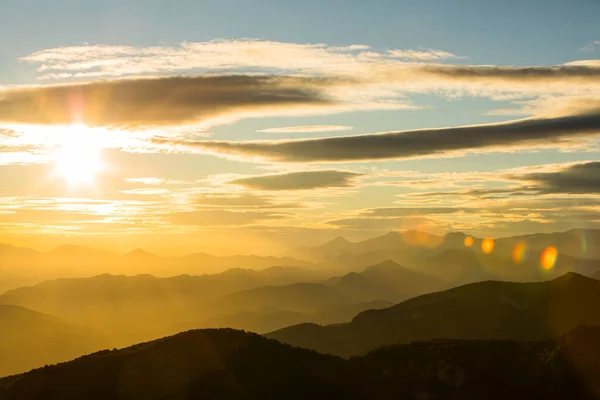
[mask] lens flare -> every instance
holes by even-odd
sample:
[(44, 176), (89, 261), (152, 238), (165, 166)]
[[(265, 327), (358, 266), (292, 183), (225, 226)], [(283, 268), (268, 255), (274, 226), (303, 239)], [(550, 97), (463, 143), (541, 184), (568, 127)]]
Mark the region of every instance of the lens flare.
[(525, 242), (521, 241), (514, 245), (512, 255), (513, 263), (518, 264), (522, 263), (525, 259), (527, 254), (527, 246)]
[(487, 238), (483, 240), (482, 244), (482, 248), (483, 252), (487, 254), (491, 253), (494, 249), (495, 243), (494, 245), (494, 240), (491, 238)]
[(471, 247), (473, 244), (473, 238), (469, 236), (468, 236), (464, 238), (464, 245), (467, 247)]
[(402, 238), (404, 242), (411, 246), (418, 247), (422, 247), (435, 248), (441, 245), (444, 240), (444, 236), (439, 236), (433, 235), (423, 231), (417, 230), (409, 230), (402, 233)]
[(558, 253), (557, 249), (554, 247), (550, 246), (545, 249), (542, 253), (541, 258), (541, 265), (544, 269), (548, 270), (552, 269), (555, 265), (556, 261), (557, 261)]

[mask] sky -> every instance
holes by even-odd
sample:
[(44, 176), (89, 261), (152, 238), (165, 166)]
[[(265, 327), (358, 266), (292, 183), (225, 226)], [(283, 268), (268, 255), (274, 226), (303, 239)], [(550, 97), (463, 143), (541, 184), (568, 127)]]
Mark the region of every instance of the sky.
[(139, 246), (163, 255), (200, 251), (216, 254), (273, 254), (298, 245), (314, 245), (340, 235), (355, 241), (396, 230), (416, 229), (438, 234), (457, 230), (485, 238), (583, 228), (600, 228), (600, 6), (599, 0), (508, 0), (497, 2), (468, 0), (376, 1), (145, 1), (4, 0), (0, 10), (0, 242), (45, 249), (64, 243), (77, 243), (124, 252)]

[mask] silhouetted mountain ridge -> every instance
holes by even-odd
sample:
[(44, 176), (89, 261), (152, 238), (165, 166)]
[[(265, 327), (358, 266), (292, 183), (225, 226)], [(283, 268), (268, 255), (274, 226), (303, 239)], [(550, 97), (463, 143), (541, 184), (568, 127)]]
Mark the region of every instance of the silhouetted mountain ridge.
[(347, 356), (362, 353), (381, 346), (437, 338), (462, 339), (505, 339), (538, 340), (555, 338), (579, 325), (600, 325), (600, 282), (574, 273), (570, 273), (551, 281), (527, 283), (488, 281), (469, 284), (441, 292), (419, 296), (385, 309), (365, 311), (359, 314), (349, 323), (330, 326), (305, 325), (285, 328), (266, 335), (284, 342), (322, 352)]
[(232, 268), (261, 269), (278, 266), (285, 267), (310, 267), (312, 263), (287, 257), (261, 256), (230, 256), (222, 257), (199, 253), (183, 257), (161, 257), (141, 249), (137, 249), (124, 255), (77, 245), (64, 244), (48, 252), (0, 244), (0, 291), (19, 286), (36, 283), (46, 280), (73, 277), (86, 277), (103, 273), (135, 275), (140, 274), (151, 274), (162, 277), (185, 274), (196, 275), (211, 273), (219, 273)]
[(178, 400), (205, 398), (219, 400), (232, 399), (261, 400), (290, 399), (370, 399), (377, 400), (438, 398), (453, 399), (525, 400), (536, 399), (563, 400), (596, 400), (600, 398), (600, 327), (579, 327), (556, 341), (550, 340), (537, 342), (438, 340), (381, 348), (365, 356), (347, 360), (285, 345), (254, 334), (229, 329), (192, 331), (119, 350), (103, 351), (65, 363), (34, 370), (25, 374), (0, 379), (0, 400), (101, 400), (119, 399)]

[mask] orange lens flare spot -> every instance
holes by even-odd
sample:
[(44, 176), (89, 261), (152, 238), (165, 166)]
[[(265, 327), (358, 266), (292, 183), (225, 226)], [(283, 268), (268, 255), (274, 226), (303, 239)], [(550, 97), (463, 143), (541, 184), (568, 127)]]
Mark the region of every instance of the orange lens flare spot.
[(420, 247), (436, 248), (443, 243), (444, 237), (432, 235), (428, 233), (416, 230), (410, 230), (402, 233), (402, 237), (403, 241), (411, 246)]
[(542, 253), (541, 258), (541, 265), (544, 269), (548, 270), (552, 269), (555, 265), (558, 256), (558, 252), (556, 248), (551, 246), (551, 247), (546, 248)]
[(467, 247), (471, 247), (473, 244), (473, 238), (469, 236), (468, 236), (464, 238), (464, 245)]
[(482, 248), (483, 252), (487, 254), (491, 253), (494, 249), (495, 243), (494, 245), (494, 240), (491, 238), (487, 238), (483, 240), (482, 244)]
[(519, 264), (523, 262), (526, 256), (526, 254), (527, 246), (525, 242), (519, 242), (514, 246), (513, 250), (512, 255), (513, 262), (516, 264)]

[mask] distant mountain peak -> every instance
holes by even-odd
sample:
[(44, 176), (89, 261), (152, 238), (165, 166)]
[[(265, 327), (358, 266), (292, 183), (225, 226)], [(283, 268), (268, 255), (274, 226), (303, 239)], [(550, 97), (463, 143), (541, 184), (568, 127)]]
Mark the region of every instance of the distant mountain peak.
[[(379, 237), (396, 237), (400, 236), (401, 233), (397, 231), (391, 231), (387, 233)], [(409, 232), (411, 231), (406, 231)], [(415, 230), (414, 232), (416, 232)]]
[(453, 231), (445, 234), (444, 236), (449, 237), (456, 237), (463, 238), (468, 235), (462, 232)]
[(335, 245), (340, 244), (344, 245), (348, 244), (352, 244), (352, 242), (341, 236), (338, 236), (324, 244), (327, 245)]
[(369, 268), (379, 269), (380, 268), (387, 268), (385, 269), (392, 268), (405, 268), (401, 266), (401, 265), (390, 259), (381, 262), (370, 267)]
[(158, 256), (145, 250), (140, 248), (137, 248), (126, 254), (124, 255), (128, 257), (132, 257), (141, 258), (141, 257), (148, 258), (158, 258)]
[(575, 282), (590, 282), (595, 281), (595, 279), (585, 276), (576, 272), (567, 272), (564, 274), (552, 280), (555, 282), (565, 283), (568, 284), (572, 284)]
[(343, 252), (351, 248), (354, 244), (343, 237), (339, 236), (334, 239), (325, 243), (319, 247), (320, 250), (325, 251)]

